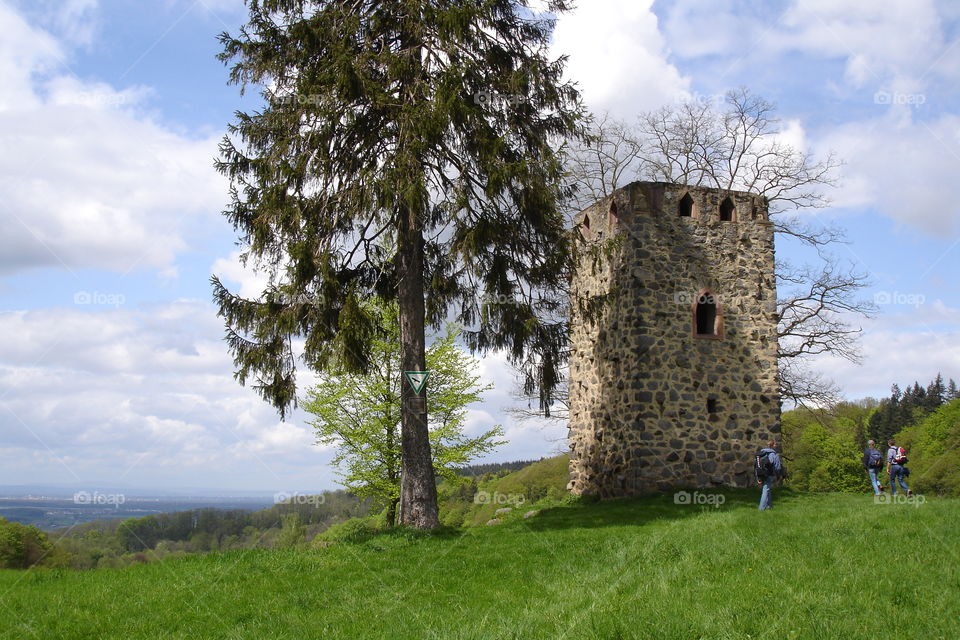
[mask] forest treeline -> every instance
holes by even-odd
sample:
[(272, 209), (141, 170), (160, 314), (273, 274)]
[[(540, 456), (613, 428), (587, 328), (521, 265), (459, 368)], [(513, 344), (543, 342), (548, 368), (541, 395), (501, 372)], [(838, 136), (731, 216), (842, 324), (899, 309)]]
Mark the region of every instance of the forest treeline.
[[(371, 515), (376, 509), (372, 500), (361, 500), (347, 491), (337, 490), (315, 495), (292, 495), (287, 501), (259, 511), (207, 508), (151, 515), (138, 518), (93, 521), (61, 530), (45, 532), (33, 527), (0, 519), (0, 568), (25, 568), (38, 564), (42, 566), (83, 569), (124, 566), (183, 556), (188, 554), (240, 549), (292, 547), (310, 541), (337, 524)], [(531, 465), (534, 460), (466, 466), (461, 471), (462, 483), (440, 483), (447, 523), (456, 526), (462, 525), (471, 504), (480, 509), (486, 502), (472, 502), (479, 487)], [(526, 499), (539, 497), (545, 492), (534, 488)]]
[(458, 475), (466, 477), (475, 477), (504, 472), (510, 472), (519, 470), (537, 462), (537, 460), (521, 460), (511, 462), (474, 464), (468, 465), (462, 468), (458, 471)]
[(290, 496), (289, 500), (259, 511), (206, 508), (152, 515), (136, 518), (93, 521), (53, 532), (44, 532), (34, 527), (0, 520), (0, 568), (23, 568), (38, 563), (43, 566), (78, 568), (116, 567), (202, 552), (292, 546), (339, 522), (368, 515), (371, 508), (370, 500), (362, 501), (345, 491), (338, 490), (310, 496), (304, 495)]
[(844, 402), (822, 409), (799, 408), (782, 414), (782, 447), (790, 472), (787, 484), (802, 491), (868, 491), (870, 487), (861, 460), (866, 442), (872, 439), (885, 454), (889, 438), (908, 450), (911, 488), (916, 492), (947, 496), (960, 496), (960, 396), (953, 378), (946, 382), (940, 374), (925, 387), (916, 382), (903, 388), (894, 383), (889, 397), (878, 400), (870, 398), (854, 402)]
[(871, 439), (884, 443), (891, 437), (903, 430), (919, 423), (927, 416), (943, 405), (960, 396), (956, 382), (952, 378), (945, 384), (942, 375), (938, 373), (935, 379), (925, 387), (916, 382), (911, 386), (907, 385), (902, 391), (899, 385), (893, 383), (890, 396), (879, 401), (879, 405), (870, 415), (868, 432)]

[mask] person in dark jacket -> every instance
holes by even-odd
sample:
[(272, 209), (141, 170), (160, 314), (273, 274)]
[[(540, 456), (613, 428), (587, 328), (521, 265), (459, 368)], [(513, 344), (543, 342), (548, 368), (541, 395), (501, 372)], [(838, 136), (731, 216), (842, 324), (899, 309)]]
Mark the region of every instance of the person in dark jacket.
[(875, 495), (879, 495), (884, 491), (878, 479), (878, 473), (883, 469), (884, 463), (883, 455), (879, 450), (875, 448), (875, 442), (869, 439), (866, 450), (865, 448), (862, 462), (864, 467), (868, 473), (873, 490)]
[(769, 474), (761, 480), (759, 478), (757, 483), (762, 485), (759, 507), (760, 510), (772, 509), (772, 491), (774, 482), (779, 478), (784, 476), (784, 468), (780, 456), (776, 451), (776, 441), (770, 440), (765, 448), (760, 450), (759, 455), (766, 455), (773, 472)]

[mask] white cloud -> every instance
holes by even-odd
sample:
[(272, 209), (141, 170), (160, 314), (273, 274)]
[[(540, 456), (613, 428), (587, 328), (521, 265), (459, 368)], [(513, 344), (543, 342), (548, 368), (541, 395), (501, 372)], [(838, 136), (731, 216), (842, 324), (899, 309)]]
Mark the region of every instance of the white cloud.
[(217, 259), (211, 267), (212, 272), (220, 278), (225, 284), (232, 283), (241, 285), (237, 292), (241, 297), (249, 299), (259, 299), (264, 290), (269, 282), (269, 275), (263, 270), (256, 269), (250, 261), (246, 266), (240, 263), (240, 257), (241, 251), (237, 250), (231, 253), (229, 257)]
[(652, 0), (593, 0), (580, 3), (574, 11), (562, 15), (557, 24), (554, 36), (553, 51), (555, 55), (568, 54), (567, 75), (578, 82), (587, 105), (597, 111), (609, 111), (618, 118), (632, 120), (638, 113), (687, 98), (689, 83), (666, 59), (666, 44), (658, 29), (658, 19), (651, 9)]
[(755, 18), (749, 18), (742, 12), (736, 11), (734, 3), (729, 0), (679, 0), (665, 7), (665, 16), (663, 30), (670, 44), (671, 52), (680, 57), (691, 58), (722, 54), (735, 54), (739, 52), (745, 52), (752, 47), (759, 25)]
[(98, 27), (95, 13), (98, 6), (98, 0), (61, 0), (47, 10), (51, 21), (63, 36), (70, 41), (85, 45), (91, 44)]
[(142, 484), (183, 484), (183, 477), (206, 479), (193, 483), (248, 488), (301, 486), (313, 476), (315, 487), (330, 475), (321, 469), (328, 455), (312, 444), (313, 438), (301, 412), (280, 423), (276, 412), (250, 390), (240, 387), (232, 377), (233, 364), (221, 339), (222, 327), (209, 304), (183, 300), (142, 310), (117, 309), (94, 312), (60, 309), (0, 313), (0, 332), (18, 337), (0, 344), (0, 447), (38, 454), (44, 461), (5, 465), (1, 484), (23, 479), (93, 477), (128, 484), (139, 478)]
[(36, 22), (52, 32), (60, 39), (72, 44), (87, 46), (91, 45), (99, 27), (98, 10), (99, 0), (12, 0), (13, 5), (24, 14), (29, 14), (31, 20)]
[(40, 102), (34, 91), (33, 76), (50, 70), (58, 66), (65, 55), (58, 41), (47, 32), (31, 28), (20, 15), (7, 6), (0, 4), (0, 31), (5, 35), (0, 41), (0, 80), (4, 89), (0, 94), (0, 113), (15, 106), (25, 109), (35, 106)]
[[(169, 270), (176, 254), (187, 246), (182, 234), (188, 220), (195, 228), (199, 218), (215, 219), (226, 198), (226, 184), (211, 167), (219, 136), (194, 139), (166, 130), (141, 111), (151, 91), (144, 87), (115, 88), (102, 82), (80, 80), (68, 71), (64, 47), (48, 32), (32, 26), (10, 8), (0, 4), (0, 87), (0, 147), (16, 152), (0, 155), (0, 172), (4, 193), (0, 215), (5, 231), (0, 240), (0, 275), (31, 267), (50, 266), (58, 268), (98, 267), (125, 272), (140, 265)], [(77, 11), (88, 11), (91, 4), (74, 2)]]
[[(244, 489), (334, 488), (333, 472), (329, 467), (330, 447), (318, 447), (306, 413), (298, 411), (282, 423), (274, 410), (250, 389), (241, 387), (232, 377), (233, 365), (222, 338), (222, 325), (210, 304), (184, 300), (137, 309), (121, 308), (92, 311), (73, 309), (48, 309), (0, 313), (0, 335), (16, 335), (18, 339), (0, 341), (0, 453), (17, 451), (14, 461), (1, 467), (0, 484), (46, 481), (112, 482), (115, 486), (181, 486), (185, 484)], [(493, 355), (481, 363), (483, 378), (497, 385), (480, 404), (470, 408), (467, 431), (474, 435), (502, 422), (510, 443), (487, 458), (501, 461), (547, 456), (565, 435), (565, 427), (533, 421), (520, 423), (502, 411), (512, 403), (513, 376), (502, 355)], [(301, 391), (313, 376), (300, 375)]]
[(925, 75), (955, 75), (960, 63), (960, 51), (949, 51), (942, 17), (950, 4), (928, 0), (906, 3), (895, 0), (851, 0), (844, 2), (829, 0), (793, 0), (780, 12), (773, 5), (762, 6), (731, 0), (679, 0), (666, 7), (665, 32), (675, 55), (688, 58), (719, 56), (738, 64), (770, 66), (785, 54), (797, 53), (814, 58), (845, 60), (845, 80), (854, 86), (888, 87), (900, 91), (911, 91), (924, 82)]
[(769, 39), (769, 48), (782, 52), (797, 50), (809, 55), (846, 58), (846, 77), (855, 86), (875, 86), (889, 80), (893, 89), (899, 91), (914, 91), (923, 83), (923, 76), (928, 72), (948, 69), (939, 58), (945, 45), (944, 36), (936, 2), (927, 0), (905, 3), (894, 0), (856, 0), (840, 3), (827, 0), (796, 1), (782, 16), (782, 29), (774, 27), (775, 36)]
[(827, 133), (819, 146), (837, 150), (844, 160), (841, 187), (835, 195), (835, 204), (840, 207), (874, 207), (885, 215), (901, 223), (919, 228), (931, 233), (951, 234), (955, 232), (960, 222), (960, 206), (951, 195), (950, 189), (960, 171), (960, 147), (957, 137), (960, 126), (960, 115), (945, 115), (927, 122), (917, 122), (911, 116), (906, 106), (879, 118), (843, 125)]
[(241, 458), (254, 454), (296, 455), (312, 446), (316, 440), (311, 429), (284, 422), (280, 422), (267, 429), (260, 430), (256, 438), (239, 442), (230, 448), (231, 452)]
[(862, 363), (858, 365), (837, 357), (825, 356), (811, 361), (812, 368), (826, 377), (840, 383), (845, 396), (852, 399), (868, 396), (883, 397), (889, 394), (890, 385), (895, 382), (901, 385), (918, 381), (924, 386), (940, 372), (946, 377), (960, 378), (960, 309), (952, 308), (937, 299), (913, 308), (906, 306), (888, 309), (875, 319), (864, 321), (861, 342)]
[(800, 120), (794, 119), (790, 119), (783, 123), (780, 129), (774, 137), (778, 143), (788, 145), (798, 151), (803, 152), (807, 151), (809, 144), (804, 127)]
[[(852, 0), (846, 3), (827, 0), (792, 1), (782, 12), (769, 7), (759, 8), (732, 0), (717, 2), (681, 0), (666, 7), (665, 30), (675, 55), (691, 59), (717, 58), (715, 69), (744, 66), (744, 73), (768, 73), (771, 68), (783, 67), (841, 98), (858, 101), (853, 110), (836, 105), (841, 123), (817, 130), (811, 144), (821, 157), (833, 149), (844, 162), (840, 189), (832, 197), (837, 207), (872, 207), (894, 220), (934, 233), (951, 233), (960, 219), (960, 210), (944, 190), (960, 169), (960, 117), (949, 111), (957, 106), (946, 102), (945, 88), (960, 79), (960, 41), (951, 32), (949, 3), (928, 0), (906, 3), (889, 0)], [(843, 78), (811, 74), (806, 67), (820, 60), (844, 61)], [(883, 115), (842, 123), (844, 111), (859, 112), (872, 108)], [(722, 73), (709, 80), (723, 82)]]
[(517, 387), (516, 372), (508, 362), (504, 352), (493, 352), (480, 360), (478, 373), (483, 381), (494, 385), (493, 389), (485, 394), (483, 403), (469, 411), (466, 430), (469, 435), (475, 436), (499, 423), (504, 429), (505, 439), (509, 444), (492, 452), (478, 462), (497, 461), (510, 461), (522, 459), (535, 459), (546, 456), (556, 455), (567, 450), (566, 442), (567, 426), (564, 422), (539, 418), (520, 419), (508, 411), (512, 408), (526, 408), (526, 401), (514, 397)]

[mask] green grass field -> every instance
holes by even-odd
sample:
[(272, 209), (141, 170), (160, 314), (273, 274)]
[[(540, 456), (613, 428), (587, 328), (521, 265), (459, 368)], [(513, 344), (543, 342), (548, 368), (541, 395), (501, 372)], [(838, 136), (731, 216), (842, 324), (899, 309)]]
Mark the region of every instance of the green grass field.
[(793, 495), (781, 490), (774, 511), (756, 511), (756, 491), (727, 490), (721, 508), (674, 504), (671, 496), (557, 507), (525, 521), (517, 511), (501, 525), (430, 536), (403, 532), (312, 550), (230, 552), (131, 567), (81, 572), (65, 570), (0, 571), (0, 639), (177, 638), (284, 638), (292, 640), (330, 638), (612, 639), (621, 638), (785, 638), (874, 639), (880, 636), (932, 639), (960, 637), (960, 500), (930, 499), (920, 505), (876, 505), (868, 495)]

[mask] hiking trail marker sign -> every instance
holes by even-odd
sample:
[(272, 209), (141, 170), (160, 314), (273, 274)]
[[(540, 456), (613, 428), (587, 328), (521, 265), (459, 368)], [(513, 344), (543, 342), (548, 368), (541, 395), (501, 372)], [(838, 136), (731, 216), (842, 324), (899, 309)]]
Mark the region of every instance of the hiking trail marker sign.
[(425, 385), (430, 373), (429, 371), (405, 371), (404, 374), (411, 386), (415, 394), (420, 395)]

